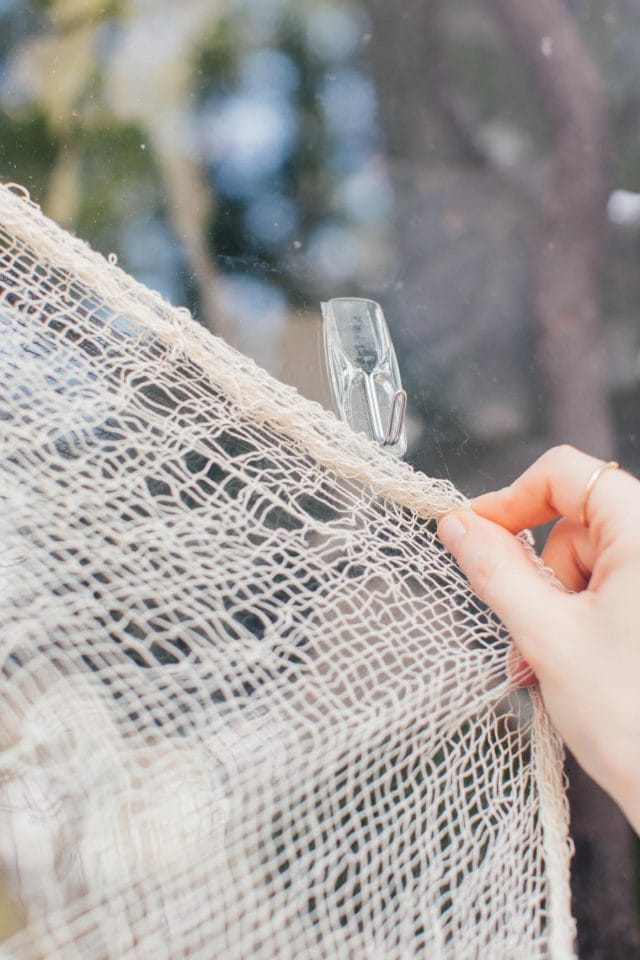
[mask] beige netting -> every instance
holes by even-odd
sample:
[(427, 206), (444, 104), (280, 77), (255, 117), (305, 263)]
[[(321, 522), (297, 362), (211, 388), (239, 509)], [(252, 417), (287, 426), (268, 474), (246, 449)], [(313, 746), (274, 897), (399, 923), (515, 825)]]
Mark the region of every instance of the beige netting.
[(14, 931), (0, 951), (17, 958), (455, 958), (564, 958), (572, 955), (565, 806), (559, 746), (535, 697), (512, 689), (505, 666), (506, 633), (477, 600), (434, 536), (434, 518), (462, 499), (448, 484), (416, 474), (265, 373), (50, 222), (24, 197), (3, 186), (0, 190), (0, 654), (0, 846), (3, 916)]

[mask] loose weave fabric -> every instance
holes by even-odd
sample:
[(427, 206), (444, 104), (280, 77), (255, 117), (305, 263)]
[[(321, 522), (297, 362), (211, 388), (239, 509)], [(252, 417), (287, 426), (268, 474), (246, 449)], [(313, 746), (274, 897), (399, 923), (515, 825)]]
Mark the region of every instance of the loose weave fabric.
[(417, 474), (266, 373), (49, 221), (21, 191), (0, 186), (0, 886), (11, 933), (0, 946), (1, 957), (72, 960), (207, 958), (399, 958), (564, 958), (573, 956), (568, 887), (569, 850), (561, 750), (535, 695), (514, 688), (506, 669), (507, 633), (478, 600), (435, 536), (435, 518), (464, 499), (447, 483)]

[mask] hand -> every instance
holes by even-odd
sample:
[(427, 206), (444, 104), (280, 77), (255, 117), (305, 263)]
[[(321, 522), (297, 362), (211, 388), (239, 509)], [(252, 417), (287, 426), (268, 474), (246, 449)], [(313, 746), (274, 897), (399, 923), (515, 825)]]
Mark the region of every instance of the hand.
[[(457, 510), (445, 516), (439, 524), (439, 537), (457, 560), (477, 594), (497, 613), (510, 632), (517, 649), (538, 678), (543, 699), (554, 725), (585, 771), (617, 801), (636, 831), (640, 832), (640, 539), (640, 483), (622, 470), (608, 469), (600, 474), (585, 503), (585, 487), (601, 461), (569, 447), (557, 447), (547, 452), (510, 486), (475, 499), (470, 510)], [(559, 517), (542, 552), (542, 559), (566, 589), (564, 591), (542, 575), (514, 533)]]

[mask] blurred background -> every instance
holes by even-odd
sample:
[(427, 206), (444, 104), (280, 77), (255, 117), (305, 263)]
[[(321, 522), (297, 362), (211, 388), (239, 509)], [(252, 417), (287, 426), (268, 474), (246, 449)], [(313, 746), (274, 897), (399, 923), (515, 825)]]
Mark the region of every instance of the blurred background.
[[(639, 471), (640, 331), (640, 0), (166, 0), (0, 0), (0, 177), (25, 185), (47, 213), (177, 305), (186, 304), (203, 324), (307, 396), (329, 405), (320, 340), (320, 301), (336, 296), (369, 296), (383, 305), (409, 396), (409, 462), (430, 474), (448, 477), (470, 495), (508, 482), (548, 445), (566, 441)], [(639, 957), (636, 840), (609, 802), (570, 762), (575, 900), (582, 958)]]

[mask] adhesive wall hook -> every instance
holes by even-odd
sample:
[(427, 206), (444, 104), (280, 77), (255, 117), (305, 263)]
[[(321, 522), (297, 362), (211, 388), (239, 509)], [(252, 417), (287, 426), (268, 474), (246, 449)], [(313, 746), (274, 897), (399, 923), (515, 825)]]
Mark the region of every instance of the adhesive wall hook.
[(402, 457), (406, 451), (406, 426), (407, 393), (402, 387), (396, 355), (382, 309), (376, 301), (360, 298), (336, 298), (322, 304), (325, 355), (333, 402), (337, 414), (357, 432), (362, 432), (397, 457)]

